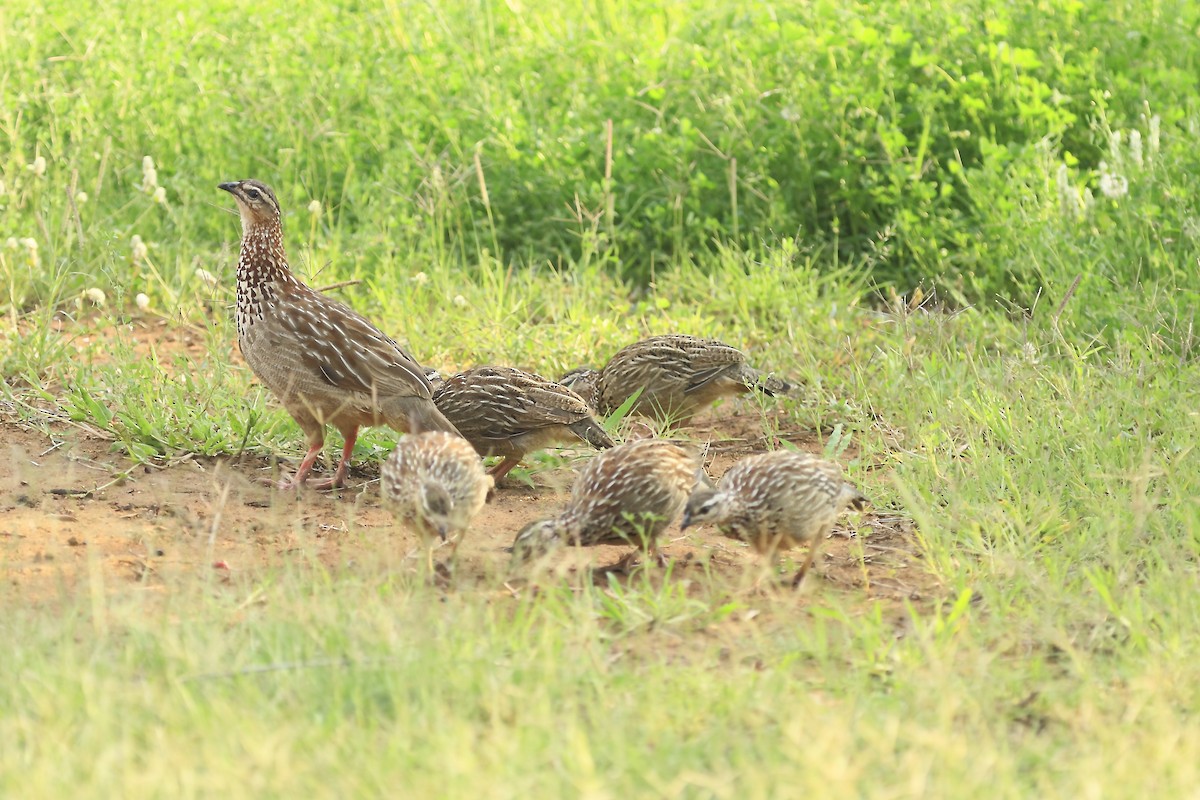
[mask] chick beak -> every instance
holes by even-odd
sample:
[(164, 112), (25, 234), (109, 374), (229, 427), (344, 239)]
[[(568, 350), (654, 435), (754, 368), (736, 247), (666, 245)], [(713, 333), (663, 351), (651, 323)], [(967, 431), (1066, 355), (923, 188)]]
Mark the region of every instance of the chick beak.
[(681, 530), (686, 530), (692, 523), (692, 517), (690, 511), (685, 510), (681, 523)]

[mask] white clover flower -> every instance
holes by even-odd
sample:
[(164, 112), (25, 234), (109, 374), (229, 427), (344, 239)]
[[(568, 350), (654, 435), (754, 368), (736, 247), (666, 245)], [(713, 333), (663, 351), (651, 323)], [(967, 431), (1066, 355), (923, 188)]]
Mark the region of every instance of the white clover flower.
[(1129, 187), (1128, 180), (1123, 176), (1105, 173), (1100, 176), (1099, 187), (1102, 194), (1109, 199), (1118, 199), (1125, 196), (1128, 192)]
[(32, 238), (27, 238), (20, 239), (20, 244), (28, 250), (33, 251), (38, 251), (38, 244), (36, 240)]
[(419, 285), (423, 285), (427, 284), (429, 279), (427, 275), (424, 271), (421, 271), (412, 276), (411, 280)]
[(5, 244), (6, 248), (10, 250), (16, 250), (20, 246), (20, 242), (14, 237), (7, 237)]
[(308, 205), (308, 212), (314, 216), (319, 216), (322, 210), (322, 206), (319, 200), (313, 199)]
[(1134, 163), (1139, 167), (1143, 167), (1143, 152), (1142, 137), (1139, 130), (1135, 129), (1130, 132), (1129, 143), (1131, 157)]
[(219, 281), (217, 277), (203, 268), (197, 268), (195, 271), (195, 276), (203, 283), (211, 287), (215, 287), (218, 285)]
[(102, 289), (95, 287), (86, 289), (82, 294), (82, 297), (96, 307), (103, 307), (106, 302), (106, 296)]
[(32, 172), (37, 177), (41, 177), (45, 175), (47, 164), (45, 157), (39, 155), (34, 158), (34, 160), (27, 165), (27, 169)]
[(157, 173), (154, 160), (148, 155), (143, 158), (143, 179), (142, 188), (145, 193), (153, 193), (158, 186), (157, 179)]
[(81, 205), (86, 203), (89, 199), (87, 193), (83, 191), (78, 191), (75, 196), (76, 203)]
[(150, 298), (144, 293), (138, 293), (135, 298), (135, 303), (138, 309), (144, 312), (148, 310), (150, 306)]
[(153, 201), (158, 204), (165, 205), (167, 200), (166, 192), (165, 188), (160, 186), (155, 189), (153, 193)]
[(469, 304), (467, 300), (462, 294), (457, 294), (452, 301), (455, 306), (461, 307), (465, 307)]
[(1161, 123), (1161, 119), (1159, 115), (1153, 115), (1149, 121), (1149, 133), (1148, 150), (1151, 157), (1158, 153), (1160, 145)]
[(145, 261), (148, 257), (148, 248), (140, 236), (135, 234), (131, 238), (131, 244), (132, 258), (135, 263)]
[(1026, 341), (1022, 347), (1022, 356), (1027, 363), (1035, 364), (1039, 363), (1038, 349), (1032, 342)]

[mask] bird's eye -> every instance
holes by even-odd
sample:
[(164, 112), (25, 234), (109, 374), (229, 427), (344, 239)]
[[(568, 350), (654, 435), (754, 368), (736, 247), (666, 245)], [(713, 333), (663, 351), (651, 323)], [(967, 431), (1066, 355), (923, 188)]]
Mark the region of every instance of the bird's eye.
[(261, 198), (261, 195), (259, 191), (253, 188), (247, 189), (247, 195), (250, 199), (257, 200)]

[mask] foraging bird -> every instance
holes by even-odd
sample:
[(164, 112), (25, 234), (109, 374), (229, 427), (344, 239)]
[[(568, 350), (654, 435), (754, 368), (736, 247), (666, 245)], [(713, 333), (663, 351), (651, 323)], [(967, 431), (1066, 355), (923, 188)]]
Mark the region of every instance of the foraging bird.
[(557, 516), (528, 525), (517, 536), (513, 546), (514, 563), (543, 554), (560, 542), (583, 547), (604, 544), (633, 543), (650, 554), (657, 553), (657, 537), (678, 515), (695, 483), (698, 470), (697, 460), (674, 443), (656, 439), (644, 439), (626, 443), (605, 451), (590, 461), (579, 475), (567, 505)]
[(345, 437), (343, 452), (334, 477), (312, 485), (316, 488), (342, 487), (360, 426), (386, 424), (403, 432), (434, 430), (458, 433), (433, 404), (431, 386), (417, 362), (393, 340), (346, 305), (314, 291), (297, 278), (289, 268), (284, 246), (279, 203), (271, 189), (257, 180), (244, 180), (219, 184), (236, 199), (244, 230), (238, 264), (236, 317), (239, 347), (252, 372), (274, 393), (305, 434), (309, 448), (293, 480), (280, 483), (282, 489), (303, 486), (323, 446), (325, 425), (333, 425)]
[(482, 456), (500, 455), (504, 459), (489, 471), (497, 482), (516, 466), (527, 453), (556, 444), (583, 442), (597, 449), (613, 448), (616, 444), (595, 419), (592, 411), (581, 397), (566, 387), (535, 374), (512, 368), (482, 366), (451, 376), (434, 389), (433, 399), (438, 408)]
[(432, 546), (434, 534), (444, 541), (453, 536), (451, 559), (471, 521), (482, 508), (494, 481), (485, 473), (482, 462), (472, 446), (464, 438), (441, 431), (431, 431), (402, 437), (383, 466), (381, 472), (381, 491), (384, 503), (400, 518), (413, 524), (427, 549), (428, 567), (433, 575)]
[(621, 349), (599, 370), (579, 368), (564, 375), (560, 382), (576, 391), (601, 414), (610, 414), (640, 390), (631, 411), (680, 423), (685, 422), (719, 398), (759, 391), (768, 396), (790, 391), (791, 385), (774, 377), (761, 375), (748, 364), (744, 352), (719, 341), (680, 334), (651, 336)]
[(779, 450), (745, 457), (729, 469), (715, 488), (709, 482), (697, 485), (686, 505), (682, 525), (683, 529), (703, 523), (714, 523), (724, 535), (748, 542), (758, 553), (767, 555), (773, 565), (781, 550), (808, 543), (809, 549), (805, 562), (793, 580), (793, 585), (798, 586), (811, 566), (821, 542), (831, 532), (837, 516), (849, 506), (863, 508), (867, 499), (853, 486), (844, 480), (840, 466), (807, 453)]

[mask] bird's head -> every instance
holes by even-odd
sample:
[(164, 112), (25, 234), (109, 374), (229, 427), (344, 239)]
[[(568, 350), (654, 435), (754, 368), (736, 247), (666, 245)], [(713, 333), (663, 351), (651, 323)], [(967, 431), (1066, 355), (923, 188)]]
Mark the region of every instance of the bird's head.
[(244, 229), (248, 230), (255, 227), (266, 225), (279, 225), (281, 210), (274, 192), (262, 182), (251, 179), (218, 184), (219, 188), (232, 194), (237, 202)]
[(440, 484), (427, 479), (421, 485), (419, 493), (420, 515), (431, 530), (435, 531), (444, 542), (455, 527), (452, 517), (454, 508), (453, 500), (447, 490)]
[(597, 370), (587, 367), (579, 367), (568, 372), (559, 379), (558, 383), (572, 390), (582, 398), (595, 410), (599, 399), (595, 398), (599, 374)]
[(728, 504), (728, 499), (726, 495), (715, 488), (710, 482), (698, 482), (694, 488), (686, 504), (680, 529), (685, 529), (691, 526), (709, 523), (720, 523), (726, 515)]
[(512, 547), (512, 560), (514, 565), (526, 562), (545, 554), (562, 541), (563, 535), (563, 526), (557, 518), (551, 518), (530, 523), (523, 528), (517, 536)]

